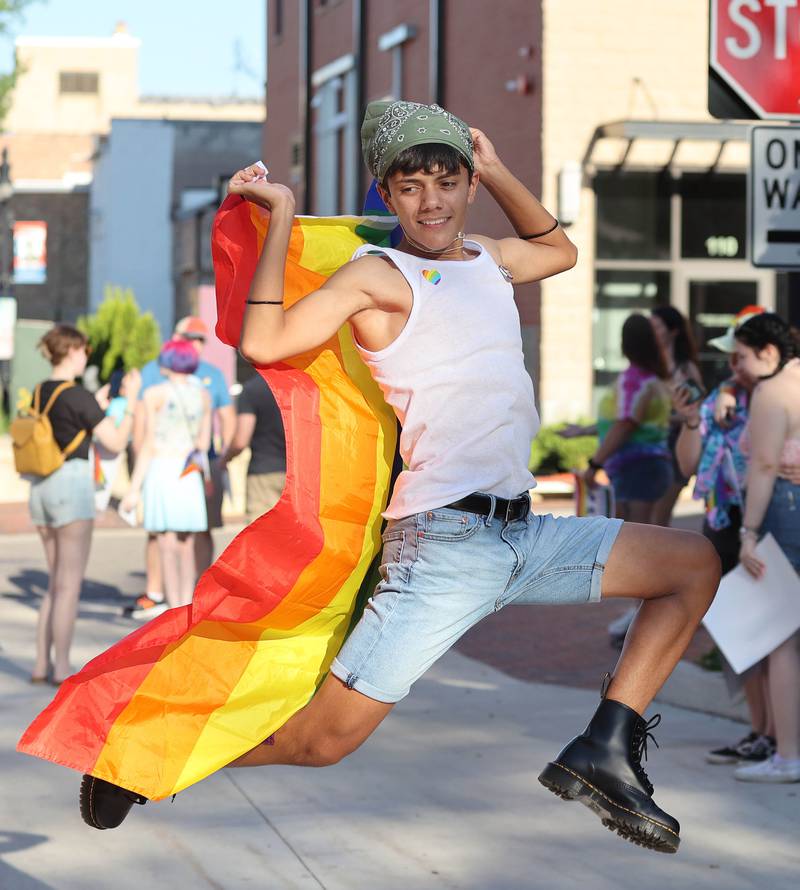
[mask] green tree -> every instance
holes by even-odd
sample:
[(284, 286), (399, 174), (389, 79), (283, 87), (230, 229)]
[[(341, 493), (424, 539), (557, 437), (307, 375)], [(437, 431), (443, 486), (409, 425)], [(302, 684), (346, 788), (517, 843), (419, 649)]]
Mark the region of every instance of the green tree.
[(76, 325), (87, 335), (92, 352), (89, 364), (97, 366), (101, 383), (107, 382), (114, 371), (120, 369), (127, 371), (133, 368), (140, 368), (159, 354), (161, 340), (158, 325), (151, 312), (142, 313), (131, 289), (109, 284), (104, 289), (104, 300), (94, 314), (81, 317)]
[[(12, 92), (19, 75), (23, 70), (15, 57), (13, 70), (8, 73), (0, 73), (0, 122), (5, 118), (11, 103)], [(0, 0), (0, 35), (8, 34), (14, 20), (19, 18), (23, 10), (34, 0)]]

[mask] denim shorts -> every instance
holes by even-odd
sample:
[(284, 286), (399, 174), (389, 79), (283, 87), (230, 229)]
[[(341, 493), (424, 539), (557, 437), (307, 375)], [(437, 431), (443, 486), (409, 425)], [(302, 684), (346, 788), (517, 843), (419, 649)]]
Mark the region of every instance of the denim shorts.
[(800, 573), (800, 486), (781, 478), (777, 478), (761, 529), (762, 534), (772, 533), (776, 541), (797, 572)]
[(363, 614), (330, 667), (333, 674), (350, 687), (377, 701), (393, 703), (408, 695), (411, 685), (473, 625), (508, 604), (567, 604), (599, 601), (604, 568), (622, 522), (604, 517), (558, 517), (531, 514), (513, 522), (448, 508), (443, 508), (389, 521), (383, 536), (384, 544), (380, 568), (380, 581)]
[(92, 465), (88, 459), (72, 458), (48, 476), (34, 479), (31, 484), (29, 502), (30, 515), (33, 523), (38, 526), (61, 527), (78, 520), (95, 520), (95, 491)]
[(631, 501), (654, 502), (660, 499), (668, 490), (674, 479), (673, 469), (671, 459), (659, 457), (644, 457), (626, 463), (609, 475), (616, 501)]

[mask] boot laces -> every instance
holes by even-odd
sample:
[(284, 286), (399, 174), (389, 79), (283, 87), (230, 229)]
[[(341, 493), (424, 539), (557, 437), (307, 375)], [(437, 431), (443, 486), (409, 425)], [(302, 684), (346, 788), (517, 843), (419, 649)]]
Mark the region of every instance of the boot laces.
[(651, 796), (654, 788), (641, 762), (643, 757), (647, 762), (647, 744), (649, 738), (659, 748), (658, 743), (651, 731), (661, 723), (661, 714), (656, 714), (648, 722), (641, 718), (635, 724), (632, 740), (632, 755), (634, 770)]

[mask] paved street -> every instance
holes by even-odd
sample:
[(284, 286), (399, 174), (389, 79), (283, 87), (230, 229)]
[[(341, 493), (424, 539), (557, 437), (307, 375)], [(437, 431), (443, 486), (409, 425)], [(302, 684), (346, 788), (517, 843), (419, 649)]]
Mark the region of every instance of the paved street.
[[(220, 773), (179, 795), (175, 802), (139, 807), (119, 831), (93, 832), (81, 823), (77, 806), (78, 774), (13, 752), (15, 741), (28, 720), (46, 703), (52, 691), (27, 684), (36, 604), (44, 578), (36, 538), (17, 534), (2, 539), (0, 689), (5, 717), (0, 724), (0, 756), (5, 792), (0, 801), (0, 886), (5, 890), (95, 890), (179, 886), (225, 889), (325, 887), (329, 890), (405, 890), (409, 887), (505, 890), (583, 886), (594, 888), (795, 888), (799, 864), (800, 786), (745, 786), (734, 782), (727, 767), (706, 767), (701, 757), (707, 747), (740, 734), (742, 725), (670, 706), (658, 706), (665, 717), (647, 768), (658, 789), (657, 800), (682, 821), (684, 841), (677, 857), (643, 852), (606, 831), (586, 809), (551, 796), (535, 781), (538, 771), (572, 733), (580, 729), (596, 703), (596, 692), (521, 681), (460, 653), (451, 653), (422, 681), (362, 750), (336, 767), (317, 771), (284, 768)], [(141, 589), (141, 576), (135, 572), (142, 533), (125, 529), (97, 532), (78, 626), (75, 661), (87, 660), (132, 627), (118, 612), (121, 600)]]

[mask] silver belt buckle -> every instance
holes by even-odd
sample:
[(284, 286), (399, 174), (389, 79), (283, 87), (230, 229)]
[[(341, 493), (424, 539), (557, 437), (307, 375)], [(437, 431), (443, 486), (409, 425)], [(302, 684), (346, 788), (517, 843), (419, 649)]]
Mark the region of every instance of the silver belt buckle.
[(505, 513), (505, 522), (511, 521), (510, 517), (513, 507), (513, 500), (509, 499), (507, 502), (507, 505)]

